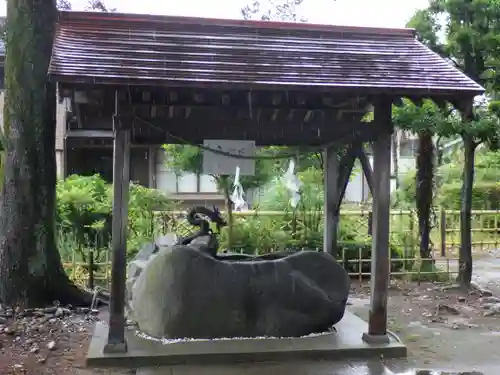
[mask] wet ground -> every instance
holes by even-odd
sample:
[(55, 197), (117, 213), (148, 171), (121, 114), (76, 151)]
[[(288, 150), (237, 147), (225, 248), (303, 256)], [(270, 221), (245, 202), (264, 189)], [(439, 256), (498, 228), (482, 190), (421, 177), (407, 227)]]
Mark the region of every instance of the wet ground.
[[(382, 374), (426, 375), (443, 374), (473, 374), (496, 375), (500, 373), (500, 311), (490, 311), (488, 301), (500, 307), (500, 251), (496, 250), (475, 259), (473, 281), (479, 287), (492, 292), (493, 296), (486, 296), (469, 293), (430, 284), (393, 285), (390, 292), (389, 307), (389, 327), (407, 345), (409, 352), (407, 360), (389, 361), (384, 362), (391, 371)], [(364, 319), (367, 319), (369, 310), (369, 294), (361, 288), (353, 296), (350, 310)], [(424, 369), (419, 371), (407, 369)]]
[(197, 374), (212, 375), (275, 375), (281, 373), (289, 375), (484, 375), (479, 372), (437, 372), (426, 370), (411, 370), (404, 372), (393, 372), (385, 366), (379, 361), (373, 362), (360, 362), (347, 364), (343, 364), (338, 362), (320, 361), (312, 362), (286, 363), (264, 363), (241, 365), (223, 366), (204, 366), (202, 370), (197, 366), (184, 365), (180, 366), (174, 366), (167, 368), (144, 368), (138, 371), (136, 375), (193, 375)]
[(486, 254), (475, 259), (473, 265), (473, 281), (480, 286), (490, 290), (498, 297), (500, 297), (500, 249), (490, 251)]

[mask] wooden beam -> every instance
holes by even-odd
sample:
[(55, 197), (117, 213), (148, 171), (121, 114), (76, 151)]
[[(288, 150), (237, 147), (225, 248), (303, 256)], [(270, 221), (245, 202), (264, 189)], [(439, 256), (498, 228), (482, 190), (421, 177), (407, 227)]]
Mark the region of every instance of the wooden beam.
[[(174, 93), (177, 98), (175, 105), (197, 107), (216, 107), (220, 106), (233, 107), (240, 109), (256, 108), (269, 109), (289, 109), (324, 110), (334, 108), (355, 109), (363, 111), (368, 100), (368, 96), (360, 95), (347, 96), (340, 94), (335, 95), (323, 93), (302, 92), (297, 90), (289, 91), (275, 90), (267, 91), (259, 90), (255, 91), (241, 90), (199, 89), (179, 88), (167, 90), (163, 88), (153, 91), (149, 88), (138, 88), (130, 87), (129, 104), (153, 103), (159, 105), (173, 104), (170, 94)], [(148, 100), (144, 100), (144, 90), (151, 93)]]
[(391, 120), (391, 111), (392, 103), (388, 100), (381, 100), (375, 107), (375, 120), (380, 126), (385, 127), (385, 131), (380, 133), (373, 145), (374, 157), (374, 180), (373, 203), (373, 227), (371, 263), (371, 306), (370, 310), (368, 332), (363, 334), (363, 340), (368, 343), (390, 342), (387, 333), (387, 313), (388, 291), (390, 275), (389, 252), (390, 208), (390, 188), (391, 144), (392, 127)]
[[(350, 146), (345, 155), (341, 158), (340, 163), (340, 170), (338, 178), (338, 192), (336, 209), (335, 211), (337, 216), (341, 215), (340, 214), (340, 209), (343, 198), (344, 198), (348, 183), (354, 167), (355, 159), (355, 145)], [(337, 226), (339, 220), (337, 218)]]
[(308, 145), (312, 146), (323, 145), (331, 141), (338, 140), (343, 144), (351, 141), (356, 136), (362, 142), (371, 141), (377, 133), (377, 128), (373, 126), (367, 127), (364, 123), (353, 121), (336, 122), (332, 127), (332, 122), (324, 119), (313, 120), (304, 124), (303, 117), (298, 115), (288, 120), (281, 118), (275, 121), (260, 114), (255, 113), (253, 118), (233, 119), (202, 117), (193, 115), (187, 119), (157, 119), (151, 120), (135, 117), (124, 117), (122, 121), (133, 121), (134, 142), (154, 144), (177, 143), (181, 144), (187, 142), (200, 144), (206, 139), (219, 139), (252, 140), (258, 145)]
[(364, 146), (360, 144), (357, 149), (357, 156), (360, 161), (364, 175), (365, 175), (370, 192), (373, 197), (374, 191), (374, 184), (373, 171)]
[(331, 146), (325, 149), (324, 164), (323, 168), (324, 172), (324, 224), (323, 247), (324, 252), (327, 252), (335, 256), (337, 252), (337, 238), (338, 218), (336, 214), (339, 187), (338, 183), (340, 164), (338, 157), (338, 147)]
[(67, 138), (104, 138), (113, 139), (114, 137), (114, 132), (111, 130), (106, 130), (86, 129), (68, 129), (65, 136)]
[[(113, 120), (115, 133), (113, 157), (113, 197), (112, 220), (112, 255), (111, 278), (111, 286), (109, 316), (109, 327), (108, 340), (103, 352), (108, 353), (122, 353), (127, 351), (127, 344), (125, 340), (125, 294), (126, 272), (127, 235), (128, 217), (128, 197), (130, 173), (130, 130), (123, 127), (115, 115)], [(118, 94), (116, 97), (116, 111), (118, 114)]]

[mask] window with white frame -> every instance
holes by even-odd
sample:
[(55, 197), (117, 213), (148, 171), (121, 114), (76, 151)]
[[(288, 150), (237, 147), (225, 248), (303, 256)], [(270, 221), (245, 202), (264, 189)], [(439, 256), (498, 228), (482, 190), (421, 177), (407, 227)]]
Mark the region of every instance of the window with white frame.
[(173, 194), (194, 193), (218, 193), (217, 186), (215, 179), (211, 176), (202, 174), (200, 175), (193, 173), (185, 173), (178, 175), (166, 166), (166, 159), (168, 156), (164, 150), (161, 149), (157, 151), (156, 160), (156, 188), (164, 192)]

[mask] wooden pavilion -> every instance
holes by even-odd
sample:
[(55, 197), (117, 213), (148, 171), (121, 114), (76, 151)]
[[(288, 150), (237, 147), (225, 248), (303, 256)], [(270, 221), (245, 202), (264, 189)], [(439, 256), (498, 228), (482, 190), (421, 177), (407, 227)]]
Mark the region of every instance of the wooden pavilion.
[[(314, 145), (325, 149), (325, 251), (335, 252), (339, 205), (355, 158), (359, 156), (373, 187), (373, 221), (372, 292), (369, 328), (363, 339), (368, 342), (383, 342), (387, 340), (387, 292), (389, 281), (389, 230), (391, 122), (391, 109), (403, 96), (417, 101), (428, 98), (440, 103), (450, 102), (466, 114), (470, 114), (474, 97), (484, 92), (482, 87), (420, 43), (412, 29), (388, 29), (158, 16), (112, 13), (60, 12), (49, 73), (59, 84), (59, 95), (72, 99), (73, 113), (77, 116), (82, 142), (87, 142), (86, 130), (94, 137), (114, 138), (114, 182), (111, 300), (107, 352), (126, 352), (124, 311), (126, 267), (126, 239), (130, 144), (201, 143), (206, 139), (254, 140), (258, 145)], [(373, 141), (374, 163), (372, 175), (361, 145)], [(374, 121), (366, 124), (360, 120), (369, 108), (374, 110)], [(340, 159), (339, 149), (350, 144), (349, 152)]]

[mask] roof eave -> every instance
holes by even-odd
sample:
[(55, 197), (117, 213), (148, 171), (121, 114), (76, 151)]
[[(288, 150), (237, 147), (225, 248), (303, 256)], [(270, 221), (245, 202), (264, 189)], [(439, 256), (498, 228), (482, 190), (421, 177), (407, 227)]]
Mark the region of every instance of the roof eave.
[(145, 78), (101, 77), (91, 77), (53, 73), (48, 72), (52, 80), (69, 85), (78, 85), (127, 86), (131, 85), (138, 86), (161, 87), (184, 87), (201, 88), (209, 86), (215, 88), (228, 89), (228, 87), (238, 89), (283, 90), (281, 89), (327, 92), (342, 92), (355, 94), (358, 93), (365, 95), (384, 95), (404, 97), (415, 97), (472, 98), (485, 93), (485, 89), (478, 85), (478, 88), (457, 89), (449, 87), (439, 88), (392, 87), (354, 86), (344, 86), (289, 84), (285, 84), (238, 82), (219, 82), (207, 80), (205, 81), (184, 81), (160, 80), (153, 78), (143, 79)]

